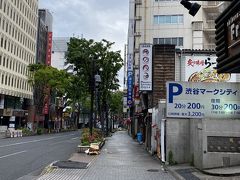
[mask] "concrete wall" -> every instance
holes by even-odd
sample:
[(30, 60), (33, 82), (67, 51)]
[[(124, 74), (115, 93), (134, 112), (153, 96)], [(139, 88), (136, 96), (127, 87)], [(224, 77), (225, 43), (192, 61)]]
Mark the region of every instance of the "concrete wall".
[(190, 126), (189, 119), (172, 119), (168, 118), (166, 122), (166, 154), (167, 160), (168, 162), (168, 157), (169, 151), (172, 151), (173, 153), (173, 159), (178, 163), (183, 163), (190, 162)]
[(216, 143), (219, 144), (219, 149), (222, 149), (227, 146), (226, 143), (227, 142), (222, 139), (226, 138), (230, 140), (233, 138), (238, 137), (240, 138), (240, 120), (230, 119), (175, 119), (167, 118), (166, 137), (166, 147), (167, 161), (169, 160), (168, 156), (170, 149), (173, 153), (173, 158), (175, 162), (182, 163), (189, 163), (193, 162), (194, 166), (200, 169), (207, 169), (211, 168), (232, 166), (236, 165), (240, 165), (240, 141), (232, 140), (236, 142), (231, 145), (236, 149), (236, 152), (209, 152), (207, 139), (209, 136), (218, 138)]
[(202, 119), (190, 119), (190, 160), (189, 162), (194, 164), (194, 166), (199, 167), (197, 168), (202, 169), (203, 152), (202, 137)]
[[(236, 152), (232, 153), (233, 152), (208, 152), (207, 149), (207, 137), (209, 136), (230, 137), (240, 137), (240, 121), (235, 119), (217, 119), (219, 120), (211, 119), (206, 119), (202, 121), (203, 127), (203, 156), (203, 161), (202, 168), (205, 169), (210, 168), (228, 166), (224, 163), (224, 159), (228, 161), (229, 161), (229, 166), (240, 165), (240, 153)], [(240, 142), (238, 142), (238, 149), (240, 146)]]

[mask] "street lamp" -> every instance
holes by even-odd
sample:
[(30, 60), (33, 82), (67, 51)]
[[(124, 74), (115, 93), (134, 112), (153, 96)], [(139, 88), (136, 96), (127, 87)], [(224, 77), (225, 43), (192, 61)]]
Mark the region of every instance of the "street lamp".
[(188, 1), (190, 0), (181, 0), (181, 2), (180, 2), (183, 6), (189, 10), (189, 14), (193, 16), (195, 16), (199, 9), (200, 9), (201, 5), (200, 5), (197, 3), (192, 3)]
[(95, 63), (96, 59), (92, 59), (91, 65), (92, 69), (90, 80), (90, 85), (91, 99), (90, 116), (89, 126), (90, 130), (90, 134), (92, 137), (93, 125), (93, 121), (95, 124), (95, 121), (93, 120), (97, 119), (93, 115), (94, 93), (96, 88), (99, 84), (101, 82), (101, 78), (100, 75), (96, 74), (95, 76)]

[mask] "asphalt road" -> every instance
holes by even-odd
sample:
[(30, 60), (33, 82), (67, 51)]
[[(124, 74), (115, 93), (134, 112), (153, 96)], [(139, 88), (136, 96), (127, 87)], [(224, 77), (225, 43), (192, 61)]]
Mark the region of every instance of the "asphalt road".
[(32, 136), (19, 138), (14, 138), (0, 139), (0, 180), (15, 180), (28, 174), (34, 173), (40, 173), (42, 169), (54, 161), (59, 160), (68, 160), (72, 153), (77, 152), (77, 146), (80, 141), (80, 131), (72, 131), (74, 132), (69, 132), (54, 134), (36, 136)]

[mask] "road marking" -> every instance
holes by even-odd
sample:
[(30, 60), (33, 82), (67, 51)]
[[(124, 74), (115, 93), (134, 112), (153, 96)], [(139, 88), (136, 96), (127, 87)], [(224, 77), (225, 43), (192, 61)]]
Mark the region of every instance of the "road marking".
[(74, 138), (68, 139), (61, 141), (59, 141), (55, 143), (49, 144), (51, 145), (55, 145), (66, 142), (73, 142), (70, 140), (76, 140), (80, 137), (76, 137)]
[(18, 145), (26, 144), (31, 143), (43, 141), (54, 139), (61, 137), (74, 135), (75, 134), (71, 134), (69, 135), (65, 135), (54, 137), (42, 139), (29, 141), (22, 142), (11, 144), (4, 145), (0, 146), (0, 148), (5, 147), (13, 146)]
[(28, 151), (21, 151), (19, 152), (18, 152), (6, 155), (0, 157), (0, 159), (4, 158), (15, 155), (27, 152)]
[(78, 139), (80, 137), (74, 137), (76, 138), (72, 138), (72, 140)]

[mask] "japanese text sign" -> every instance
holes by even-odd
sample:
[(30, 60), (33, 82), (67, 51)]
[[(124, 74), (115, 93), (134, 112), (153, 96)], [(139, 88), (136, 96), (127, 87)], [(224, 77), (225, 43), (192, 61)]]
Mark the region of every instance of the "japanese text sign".
[(202, 83), (186, 82), (167, 82), (167, 117), (190, 118), (239, 118), (240, 114), (240, 83), (208, 83), (200, 82)]
[(151, 91), (152, 89), (152, 45), (150, 44), (141, 44), (140, 47), (140, 57), (139, 74), (139, 90), (142, 91)]

